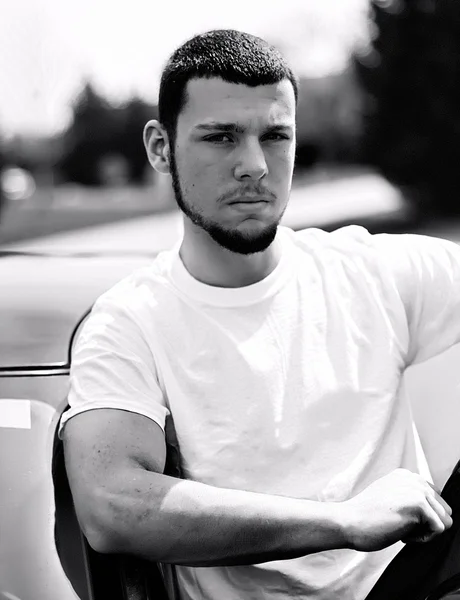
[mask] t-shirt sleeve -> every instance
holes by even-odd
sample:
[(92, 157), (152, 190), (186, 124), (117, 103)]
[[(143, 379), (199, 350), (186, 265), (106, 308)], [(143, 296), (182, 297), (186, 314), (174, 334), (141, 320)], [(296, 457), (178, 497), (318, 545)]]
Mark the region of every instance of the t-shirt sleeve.
[(62, 416), (59, 433), (61, 435), (65, 423), (75, 415), (90, 410), (104, 408), (120, 409), (140, 414), (152, 419), (164, 430), (166, 417), (169, 413), (162, 393), (152, 352), (139, 327), (127, 309), (101, 297), (96, 303), (77, 340), (72, 359), (68, 401), (70, 408)]
[(417, 234), (380, 234), (374, 236), (374, 242), (384, 261), (389, 264), (395, 278), (397, 288), (406, 312), (409, 331), (409, 346), (407, 360), (408, 365), (422, 362), (442, 353), (460, 341), (460, 247), (451, 241)]

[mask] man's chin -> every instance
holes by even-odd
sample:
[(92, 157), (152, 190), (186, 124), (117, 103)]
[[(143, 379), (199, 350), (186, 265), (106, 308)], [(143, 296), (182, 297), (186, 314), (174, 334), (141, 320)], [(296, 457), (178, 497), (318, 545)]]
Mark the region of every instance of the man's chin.
[(207, 232), (214, 241), (222, 247), (234, 253), (248, 255), (263, 252), (272, 244), (276, 236), (277, 228), (277, 224), (260, 230), (254, 230), (254, 229), (242, 231), (237, 229), (231, 231), (222, 229), (218, 227), (208, 227)]

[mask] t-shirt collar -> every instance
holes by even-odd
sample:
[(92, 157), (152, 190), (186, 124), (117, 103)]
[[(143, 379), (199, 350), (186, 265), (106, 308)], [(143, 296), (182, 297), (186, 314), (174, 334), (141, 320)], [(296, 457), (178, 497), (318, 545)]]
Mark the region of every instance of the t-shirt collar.
[(182, 293), (199, 302), (212, 305), (225, 307), (242, 306), (257, 303), (277, 293), (293, 274), (293, 252), (294, 246), (289, 234), (290, 230), (280, 225), (277, 232), (277, 239), (281, 245), (281, 257), (277, 265), (268, 276), (253, 284), (236, 288), (226, 288), (208, 285), (197, 280), (187, 271), (180, 257), (179, 252), (181, 242), (178, 242), (172, 250), (173, 254), (170, 274), (173, 285)]

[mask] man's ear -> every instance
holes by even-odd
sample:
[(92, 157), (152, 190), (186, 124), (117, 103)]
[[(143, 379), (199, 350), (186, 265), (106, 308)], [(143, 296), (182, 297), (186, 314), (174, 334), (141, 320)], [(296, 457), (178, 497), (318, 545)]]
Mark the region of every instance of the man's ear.
[(143, 135), (144, 146), (146, 150), (148, 159), (153, 168), (158, 172), (163, 173), (170, 173), (170, 148), (168, 136), (165, 130), (157, 120), (149, 120), (144, 128)]

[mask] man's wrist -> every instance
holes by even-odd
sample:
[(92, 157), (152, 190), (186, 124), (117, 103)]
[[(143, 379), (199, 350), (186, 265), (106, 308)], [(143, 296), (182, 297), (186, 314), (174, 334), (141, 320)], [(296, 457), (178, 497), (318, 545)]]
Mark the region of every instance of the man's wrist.
[(353, 520), (350, 508), (346, 501), (340, 502), (328, 502), (328, 509), (330, 513), (332, 523), (337, 535), (337, 548), (353, 549), (355, 546), (355, 541), (356, 529), (353, 525)]
[(325, 541), (323, 550), (353, 548), (354, 546), (352, 521), (350, 511), (345, 502), (314, 502), (318, 511), (316, 519), (320, 529), (324, 531), (325, 535), (323, 539)]

